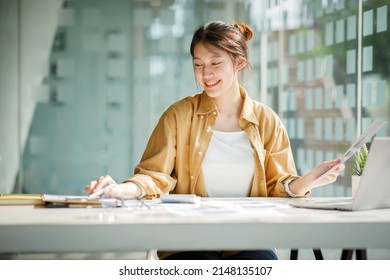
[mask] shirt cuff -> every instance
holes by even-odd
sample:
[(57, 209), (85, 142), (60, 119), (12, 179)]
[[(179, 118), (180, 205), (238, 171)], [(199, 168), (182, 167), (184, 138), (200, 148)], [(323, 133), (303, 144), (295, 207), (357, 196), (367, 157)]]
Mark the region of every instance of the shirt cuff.
[(139, 199), (143, 199), (141, 198), (145, 197), (146, 193), (143, 188), (136, 184), (139, 189), (140, 189), (141, 193), (141, 195), (137, 198)]
[(298, 197), (302, 197), (302, 195), (297, 195), (291, 192), (290, 187), (289, 189), (289, 184), (295, 179), (287, 179), (289, 180), (285, 180), (283, 184), (284, 184), (285, 191), (286, 191), (288, 195), (294, 198)]

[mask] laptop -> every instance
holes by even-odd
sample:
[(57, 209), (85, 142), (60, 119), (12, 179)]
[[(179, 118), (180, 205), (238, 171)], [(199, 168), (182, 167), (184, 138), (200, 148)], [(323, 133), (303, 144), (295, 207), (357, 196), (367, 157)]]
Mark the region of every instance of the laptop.
[(320, 209), (339, 210), (350, 211), (365, 210), (385, 208), (390, 208), (390, 137), (375, 137), (372, 142), (366, 164), (356, 193), (354, 198), (327, 199), (311, 200), (310, 198), (294, 199), (290, 204), (293, 206), (298, 207)]

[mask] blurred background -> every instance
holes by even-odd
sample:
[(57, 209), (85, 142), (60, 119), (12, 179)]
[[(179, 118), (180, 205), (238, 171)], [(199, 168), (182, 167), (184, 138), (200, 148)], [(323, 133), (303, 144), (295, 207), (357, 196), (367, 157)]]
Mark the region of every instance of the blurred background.
[[(251, 97), (270, 106), (279, 114), (289, 133), (299, 174), (303, 174), (320, 162), (340, 156), (359, 134), (375, 119), (390, 120), (390, 29), (388, 0), (125, 0), (0, 0), (0, 193), (22, 192), (27, 193), (81, 194), (84, 187), (90, 180), (109, 173), (118, 182), (132, 175), (134, 167), (139, 161), (151, 132), (163, 111), (175, 101), (198, 92), (193, 73), (189, 48), (193, 32), (206, 21), (216, 20), (245, 22), (253, 27), (255, 34), (250, 43), (250, 60), (254, 69), (245, 75), (243, 83)], [(313, 196), (351, 196), (352, 158), (335, 184), (313, 190)], [(102, 255), (23, 255), (19, 258), (93, 258), (143, 258), (138, 255), (122, 255), (106, 253)], [(367, 251), (369, 259), (389, 259), (390, 251), (376, 249)], [(324, 250), (325, 259), (339, 259), (342, 250)], [(300, 258), (314, 259), (312, 251), (308, 249), (300, 251)], [(377, 135), (390, 136), (389, 123)], [(279, 250), (279, 258), (288, 259), (289, 250)]]
[[(189, 49), (193, 32), (206, 21), (216, 20), (245, 22), (253, 27), (255, 34), (250, 43), (250, 60), (254, 68), (245, 75), (243, 83), (251, 97), (270, 106), (279, 114), (289, 133), (299, 174), (303, 174), (320, 162), (340, 156), (359, 134), (375, 119), (390, 120), (390, 51), (389, 4), (387, 0), (196, 0), (0, 0), (0, 193), (21, 192), (30, 193), (81, 194), (83, 187), (91, 180), (108, 173), (118, 182), (132, 175), (134, 167), (139, 161), (151, 132), (163, 111), (175, 101), (198, 92), (194, 77)], [(313, 191), (313, 196), (351, 196), (352, 158), (336, 183)], [(376, 135), (390, 137), (390, 124)]]

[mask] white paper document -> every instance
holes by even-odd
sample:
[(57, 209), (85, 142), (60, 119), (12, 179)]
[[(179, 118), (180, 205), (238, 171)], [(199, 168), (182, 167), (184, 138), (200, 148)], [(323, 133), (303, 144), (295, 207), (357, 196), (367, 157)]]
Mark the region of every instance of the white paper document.
[(336, 165), (323, 174), (312, 183), (313, 184), (317, 182), (335, 170), (342, 164), (343, 164), (351, 157), (366, 143), (374, 136), (376, 132), (386, 124), (386, 121), (379, 120), (375, 120), (347, 150), (341, 159), (341, 161)]

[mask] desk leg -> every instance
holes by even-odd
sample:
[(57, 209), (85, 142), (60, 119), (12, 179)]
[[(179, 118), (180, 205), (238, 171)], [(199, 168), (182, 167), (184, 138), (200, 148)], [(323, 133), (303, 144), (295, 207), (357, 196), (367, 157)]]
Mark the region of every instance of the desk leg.
[[(316, 261), (317, 260), (324, 260), (321, 249), (313, 249), (313, 252), (315, 256)], [(298, 260), (298, 249), (291, 249), (290, 254), (290, 260)]]
[(356, 259), (359, 260), (367, 260), (367, 250), (365, 249), (356, 249)]
[[(353, 249), (343, 249), (341, 257), (341, 260), (352, 260), (353, 256)], [(365, 249), (355, 249), (356, 253), (356, 259), (359, 260), (367, 260), (367, 250)]]
[(297, 260), (298, 258), (298, 249), (291, 249), (290, 254), (290, 260)]
[(343, 249), (342, 251), (341, 260), (352, 260), (353, 252), (353, 250), (349, 249)]
[(323, 255), (321, 249), (313, 249), (313, 253), (314, 253), (316, 261), (317, 260), (324, 260)]
[(147, 251), (146, 260), (158, 260), (157, 251), (158, 250), (149, 250)]

